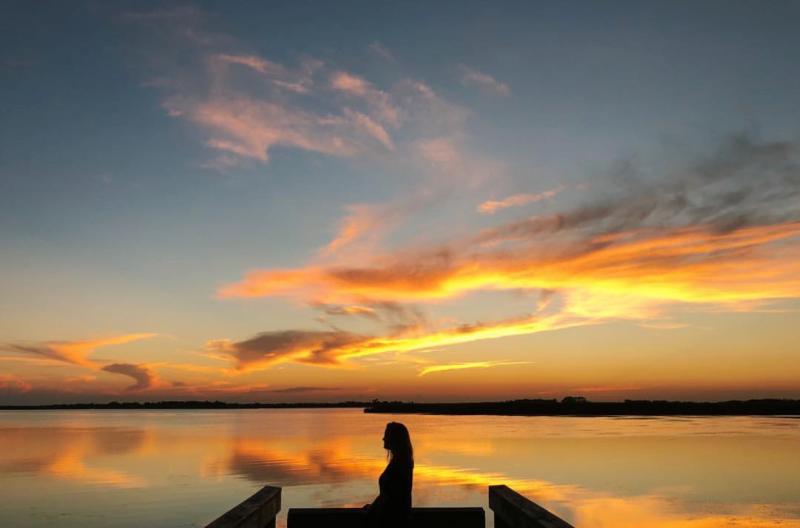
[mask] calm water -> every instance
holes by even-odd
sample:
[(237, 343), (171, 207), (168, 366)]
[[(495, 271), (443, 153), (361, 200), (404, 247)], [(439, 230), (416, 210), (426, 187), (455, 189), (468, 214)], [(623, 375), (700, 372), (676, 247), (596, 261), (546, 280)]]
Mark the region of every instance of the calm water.
[(394, 419), (408, 424), (416, 450), (414, 500), (416, 505), (480, 505), (487, 509), (487, 485), (504, 482), (583, 528), (598, 527), (631, 528), (800, 527), (800, 421), (796, 418), (654, 418), (466, 417), (368, 415), (349, 410), (102, 411), (0, 412), (0, 527), (81, 527), (202, 526), (267, 483), (283, 487), (282, 527), (288, 507), (361, 505), (375, 498), (377, 477), (387, 462), (380, 443), (385, 422)]

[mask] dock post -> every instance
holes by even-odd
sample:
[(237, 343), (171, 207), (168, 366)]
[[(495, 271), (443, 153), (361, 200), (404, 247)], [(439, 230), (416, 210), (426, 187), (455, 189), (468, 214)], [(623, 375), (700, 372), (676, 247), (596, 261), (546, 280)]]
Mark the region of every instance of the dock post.
[(505, 485), (489, 486), (489, 508), (494, 511), (495, 528), (574, 528), (573, 526)]
[(264, 486), (262, 489), (206, 526), (205, 528), (276, 528), (276, 517), (281, 507), (281, 487)]

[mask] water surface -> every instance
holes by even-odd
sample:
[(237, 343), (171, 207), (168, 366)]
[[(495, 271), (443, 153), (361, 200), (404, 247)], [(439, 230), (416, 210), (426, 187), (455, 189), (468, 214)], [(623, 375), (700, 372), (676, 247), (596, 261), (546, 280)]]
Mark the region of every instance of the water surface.
[(719, 527), (800, 528), (800, 420), (794, 417), (605, 418), (388, 415), (365, 414), (357, 409), (291, 410), (251, 410), (188, 410), (0, 411), (0, 526), (29, 527), (200, 527), (267, 484), (283, 487), (283, 509), (278, 523), (284, 527), (287, 509), (296, 506), (361, 506), (377, 494), (377, 479), (387, 460), (380, 440), (386, 421), (402, 421), (410, 428), (416, 456), (414, 499), (416, 505), (475, 505), (484, 506), (491, 527), (486, 486), (503, 482), (582, 528), (715, 528)]

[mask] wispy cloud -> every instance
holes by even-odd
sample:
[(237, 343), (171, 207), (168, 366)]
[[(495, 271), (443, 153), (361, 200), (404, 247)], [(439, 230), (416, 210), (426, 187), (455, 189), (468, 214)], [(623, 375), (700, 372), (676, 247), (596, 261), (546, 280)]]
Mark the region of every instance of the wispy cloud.
[(220, 54), (215, 56), (216, 59), (226, 63), (243, 65), (263, 74), (268, 74), (272, 73), (279, 74), (285, 74), (286, 72), (285, 68), (278, 64), (266, 60), (255, 55), (242, 55)]
[(482, 369), (504, 366), (529, 364), (532, 362), (522, 361), (477, 361), (475, 362), (456, 363), (433, 365), (428, 366), (421, 369), (418, 375), (421, 377), (433, 373), (450, 371), (454, 370), (473, 369), (479, 368)]
[(378, 119), (393, 125), (399, 125), (401, 117), (401, 112), (390, 94), (378, 89), (371, 83), (362, 77), (343, 71), (337, 71), (331, 77), (331, 87), (334, 89), (351, 96), (363, 99), (376, 117)]
[(381, 59), (387, 62), (393, 63), (397, 60), (389, 49), (381, 43), (377, 41), (375, 41), (368, 45), (368, 49), (372, 54)]
[(414, 213), (427, 206), (434, 201), (436, 194), (422, 189), (412, 195), (384, 203), (358, 203), (345, 206), (345, 215), (339, 223), (338, 228), (331, 241), (320, 250), (320, 256), (329, 257), (339, 254), (345, 248), (352, 260), (361, 258), (375, 252), (378, 244), (387, 232), (401, 223)]
[(512, 195), (500, 200), (488, 200), (482, 203), (478, 207), (478, 211), (483, 214), (493, 214), (498, 211), (506, 208), (523, 206), (552, 198), (564, 190), (563, 185), (555, 188), (538, 193), (524, 193)]
[[(129, 15), (125, 18), (152, 32), (153, 40), (163, 42), (153, 53), (154, 79), (146, 84), (163, 92), (163, 105), (168, 115), (199, 127), (209, 148), (219, 151), (219, 156), (204, 165), (228, 170), (244, 162), (268, 163), (273, 148), (288, 147), (338, 157), (355, 158), (380, 156), (399, 167), (414, 159), (417, 142), (439, 137), (457, 144), (462, 140), (467, 109), (445, 99), (419, 79), (407, 78), (383, 85), (331, 62), (305, 56), (292, 63), (282, 63), (254, 53), (230, 36), (213, 31), (207, 27), (208, 18), (198, 9), (162, 9), (146, 13)], [(393, 62), (390, 51), (374, 42), (367, 50), (385, 61)], [(464, 160), (460, 167), (471, 167), (469, 161), (480, 158), (474, 153), (458, 152)]]
[[(289, 296), (324, 304), (373, 306), (375, 302), (422, 303), (450, 299), (481, 291), (543, 290), (558, 298), (543, 305), (550, 315), (456, 328), (424, 329), (417, 335), (353, 336), (333, 347), (324, 347), (325, 357), (341, 359), (391, 351), (417, 350), (475, 340), (620, 319), (643, 321), (654, 318), (664, 320), (664, 308), (676, 304), (692, 304), (718, 309), (753, 309), (763, 302), (800, 297), (800, 275), (794, 264), (800, 257), (800, 217), (794, 204), (800, 195), (797, 146), (792, 143), (761, 143), (744, 136), (733, 137), (716, 152), (685, 167), (681, 176), (654, 183), (630, 183), (616, 192), (563, 212), (505, 223), (437, 244), (375, 254), (361, 264), (317, 264), (291, 269), (250, 271), (240, 282), (219, 289), (222, 298)], [(751, 186), (749, 177), (754, 169), (761, 173), (760, 186)]]
[(0, 374), (0, 396), (14, 395), (23, 394), (29, 392), (32, 388), (31, 384), (16, 376), (7, 374)]
[(460, 66), (461, 82), (466, 86), (470, 86), (475, 87), (487, 93), (502, 96), (509, 96), (511, 91), (508, 85), (487, 74), (466, 66)]
[[(160, 51), (158, 80), (149, 85), (164, 91), (163, 105), (169, 116), (196, 124), (207, 134), (206, 145), (223, 153), (209, 165), (220, 167), (231, 167), (246, 161), (267, 162), (274, 147), (291, 147), (333, 156), (352, 157), (383, 149), (394, 150), (394, 142), (387, 127), (400, 125), (400, 111), (392, 95), (359, 76), (336, 69), (314, 58), (303, 57), (293, 65), (282, 64), (250, 52), (238, 51), (239, 47), (231, 37), (208, 30), (201, 12), (178, 13), (164, 12), (127, 17), (138, 23), (146, 23), (150, 29), (160, 28), (160, 36), (170, 42), (169, 52)], [(186, 66), (185, 56), (192, 56), (193, 69)], [(347, 96), (340, 102), (333, 96), (337, 93)]]
[(388, 135), (382, 134), (367, 117), (354, 111), (335, 116), (320, 116), (300, 109), (248, 97), (230, 94), (218, 98), (200, 100), (175, 97), (168, 100), (164, 106), (175, 115), (189, 119), (211, 131), (213, 135), (206, 141), (209, 147), (240, 158), (247, 158), (264, 162), (268, 161), (270, 150), (276, 146), (292, 147), (325, 154), (344, 157), (353, 156), (366, 150), (370, 141), (389, 142)]

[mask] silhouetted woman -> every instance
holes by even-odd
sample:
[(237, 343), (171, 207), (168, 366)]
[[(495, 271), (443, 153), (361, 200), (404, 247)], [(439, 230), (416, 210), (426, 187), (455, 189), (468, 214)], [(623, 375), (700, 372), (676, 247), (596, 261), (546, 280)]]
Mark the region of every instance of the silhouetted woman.
[(408, 526), (411, 512), (413, 469), (413, 450), (408, 430), (405, 425), (395, 422), (389, 422), (386, 427), (383, 438), (384, 448), (389, 451), (389, 461), (385, 469), (379, 478), (379, 495), (372, 504), (368, 505), (367, 526), (385, 528), (404, 528)]

